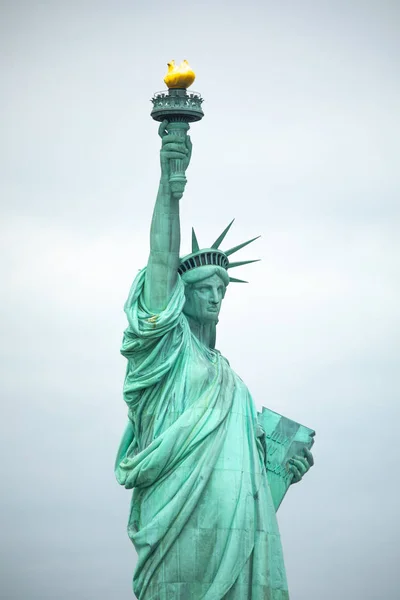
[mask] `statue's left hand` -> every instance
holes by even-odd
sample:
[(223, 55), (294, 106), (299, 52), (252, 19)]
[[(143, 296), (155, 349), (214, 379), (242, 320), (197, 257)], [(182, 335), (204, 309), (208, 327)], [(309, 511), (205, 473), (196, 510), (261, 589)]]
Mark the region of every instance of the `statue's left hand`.
[(312, 453), (306, 448), (304, 448), (304, 455), (296, 455), (291, 458), (288, 462), (288, 466), (289, 470), (293, 475), (292, 483), (298, 483), (302, 478), (309, 470), (314, 464), (314, 459)]

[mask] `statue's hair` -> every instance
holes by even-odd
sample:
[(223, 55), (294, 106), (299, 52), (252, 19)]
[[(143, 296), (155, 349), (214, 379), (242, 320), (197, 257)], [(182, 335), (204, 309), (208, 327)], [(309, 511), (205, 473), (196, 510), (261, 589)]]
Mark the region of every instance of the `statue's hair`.
[(181, 278), (185, 286), (195, 284), (215, 275), (219, 276), (223, 282), (226, 287), (229, 283), (229, 276), (226, 270), (220, 266), (212, 265), (205, 265), (190, 270), (181, 275)]

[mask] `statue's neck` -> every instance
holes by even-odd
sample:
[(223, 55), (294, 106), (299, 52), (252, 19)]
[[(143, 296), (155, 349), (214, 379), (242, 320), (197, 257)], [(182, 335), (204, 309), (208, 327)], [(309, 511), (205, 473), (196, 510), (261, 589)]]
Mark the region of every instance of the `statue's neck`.
[(200, 323), (187, 316), (187, 319), (191, 330), (198, 340), (207, 347), (213, 349), (215, 348), (216, 338), (216, 323), (205, 323), (207, 324)]

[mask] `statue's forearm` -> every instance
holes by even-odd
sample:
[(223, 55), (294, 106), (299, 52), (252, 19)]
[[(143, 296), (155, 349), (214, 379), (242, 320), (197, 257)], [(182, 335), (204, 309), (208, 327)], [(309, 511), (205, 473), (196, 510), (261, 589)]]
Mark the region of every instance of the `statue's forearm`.
[(152, 219), (150, 234), (150, 254), (147, 268), (145, 288), (145, 302), (150, 310), (156, 312), (165, 308), (175, 286), (177, 278), (177, 271), (179, 264), (180, 234), (179, 201), (174, 199), (171, 194), (168, 179), (162, 175)]
[[(146, 305), (151, 311), (156, 313), (166, 308), (175, 286), (178, 276), (180, 241), (179, 201), (182, 196), (185, 187), (186, 179), (183, 174), (189, 164), (192, 148), (190, 138), (186, 134), (188, 123), (182, 130), (182, 124), (163, 121), (160, 126), (159, 133), (162, 139), (162, 146), (160, 154), (161, 172), (161, 179), (151, 225), (150, 238), (150, 253), (146, 275), (144, 292)], [(178, 163), (183, 169), (181, 177), (170, 182), (171, 174), (171, 164), (175, 169)]]

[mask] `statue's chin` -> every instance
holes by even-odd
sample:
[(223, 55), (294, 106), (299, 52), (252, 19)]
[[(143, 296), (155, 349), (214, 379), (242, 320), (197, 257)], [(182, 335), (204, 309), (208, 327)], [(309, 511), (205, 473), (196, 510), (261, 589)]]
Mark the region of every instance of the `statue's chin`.
[(205, 318), (199, 321), (199, 323), (205, 326), (210, 325), (208, 326), (215, 325), (218, 323), (218, 315), (213, 315), (213, 316)]
[(193, 322), (200, 326), (209, 326), (218, 324), (218, 320), (219, 312), (208, 312), (205, 314), (197, 315), (189, 314), (184, 311), (183, 312), (189, 321)]

